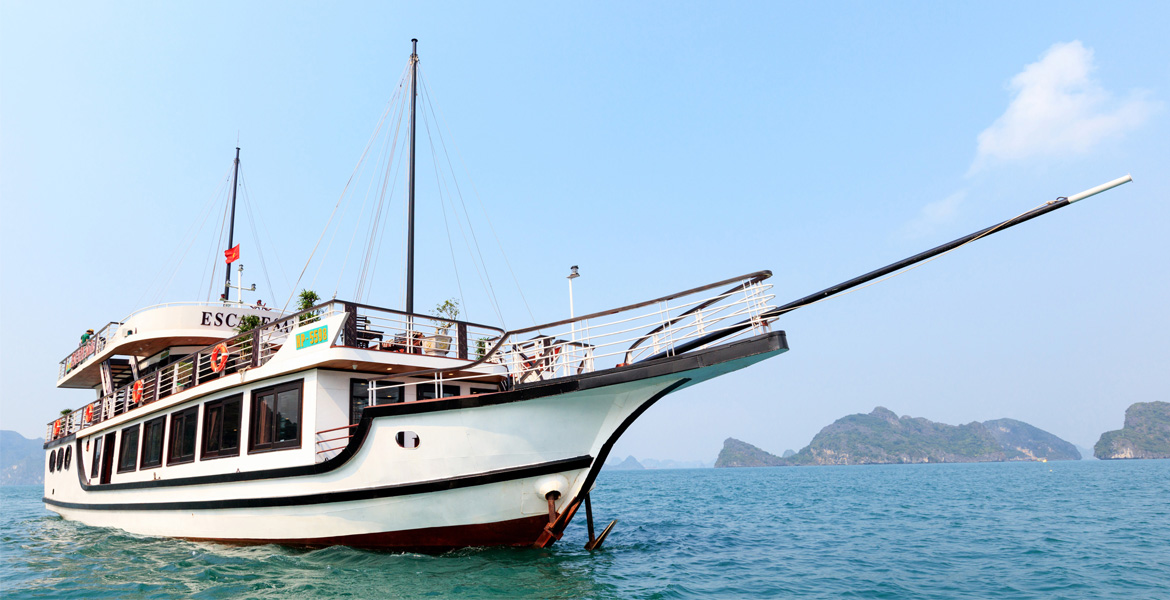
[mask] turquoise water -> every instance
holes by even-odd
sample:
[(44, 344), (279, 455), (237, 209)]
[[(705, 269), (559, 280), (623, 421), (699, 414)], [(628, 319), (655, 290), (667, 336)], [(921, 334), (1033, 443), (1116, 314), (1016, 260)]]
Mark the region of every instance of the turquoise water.
[(268, 546), (242, 548), (144, 537), (63, 521), (42, 509), (40, 487), (1, 487), (0, 595), (6, 598), (413, 598), (425, 597), (644, 598), (1170, 598), (1170, 461), (1142, 461), (682, 470), (603, 473), (593, 497), (597, 520), (621, 519), (602, 552), (585, 552), (583, 512), (553, 549), (470, 549), (436, 556), (380, 553), (337, 547), (311, 551)]

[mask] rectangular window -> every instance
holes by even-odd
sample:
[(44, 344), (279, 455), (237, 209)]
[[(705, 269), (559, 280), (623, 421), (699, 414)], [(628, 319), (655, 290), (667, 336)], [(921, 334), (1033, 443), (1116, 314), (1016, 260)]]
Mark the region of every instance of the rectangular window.
[(249, 445), (250, 452), (300, 447), (302, 397), (303, 379), (253, 392), (250, 411), (251, 419)]
[(138, 424), (122, 429), (119, 450), (119, 456), (117, 470), (118, 473), (130, 472), (137, 470), (137, 464), (139, 441), (139, 433), (140, 427)]
[[(368, 381), (363, 379), (351, 379), (350, 424), (356, 424), (360, 419), (362, 410), (368, 406)], [(398, 385), (402, 382), (379, 381), (375, 403), (379, 405), (403, 402), (403, 387), (385, 387)]]
[(204, 407), (202, 448), (201, 459), (235, 456), (239, 456), (242, 395), (236, 395), (231, 397), (206, 403)]
[(162, 416), (148, 421), (143, 425), (140, 469), (154, 468), (161, 466), (166, 417)]
[(494, 393), (499, 390), (492, 388), (476, 388), (472, 387), (474, 388), (469, 388), (469, 394), (473, 395), (478, 394), (485, 394)]
[(170, 414), (171, 421), (167, 460), (167, 466), (194, 462), (198, 420), (198, 407), (193, 407)]
[[(417, 400), (427, 400), (436, 398), (436, 386), (431, 383), (419, 383), (416, 387)], [(442, 385), (442, 397), (458, 396), (460, 394), (458, 385)]]
[(90, 479), (97, 479), (99, 475), (99, 468), (101, 464), (101, 460), (103, 444), (102, 436), (97, 436), (93, 441), (93, 453), (90, 474)]

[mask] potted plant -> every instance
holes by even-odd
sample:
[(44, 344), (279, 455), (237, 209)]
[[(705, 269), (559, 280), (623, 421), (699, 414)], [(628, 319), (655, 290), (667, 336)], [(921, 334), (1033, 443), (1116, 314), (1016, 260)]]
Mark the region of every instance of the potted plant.
[[(305, 311), (315, 306), (320, 299), (319, 295), (314, 290), (303, 289), (298, 298), (298, 311)], [(309, 312), (298, 316), (298, 325), (304, 325), (317, 320), (318, 312)]]
[(423, 338), (423, 350), (425, 354), (435, 356), (446, 356), (450, 349), (452, 339), (448, 332), (460, 314), (459, 303), (456, 299), (452, 298), (437, 304), (431, 314), (437, 318), (435, 334)]

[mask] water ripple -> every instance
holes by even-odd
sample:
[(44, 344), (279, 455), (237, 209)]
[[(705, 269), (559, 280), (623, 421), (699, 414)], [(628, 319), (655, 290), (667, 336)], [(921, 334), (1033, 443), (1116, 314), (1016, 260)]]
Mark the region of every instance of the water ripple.
[(63, 521), (42, 509), (39, 487), (0, 487), (4, 515), (0, 521), (0, 591), (5, 598), (446, 598), (455, 596), (474, 598), (991, 598), (1167, 598), (1170, 573), (1170, 461), (1031, 463), (604, 472), (593, 498), (598, 521), (621, 520), (601, 552), (584, 552), (584, 524), (578, 519), (554, 549), (468, 549), (437, 555), (373, 552), (342, 547), (308, 550), (269, 546), (242, 547), (145, 537)]

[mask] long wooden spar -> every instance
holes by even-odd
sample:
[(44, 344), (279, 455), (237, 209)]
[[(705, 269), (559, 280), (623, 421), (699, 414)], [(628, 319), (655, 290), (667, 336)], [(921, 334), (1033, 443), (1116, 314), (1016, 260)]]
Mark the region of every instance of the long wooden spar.
[[(952, 241), (835, 285), (775, 308), (760, 315), (759, 319), (772, 319), (797, 309), (817, 302), (955, 249), (984, 237), (994, 234), (1131, 181), (1130, 174), (1068, 197), (1061, 197), (1042, 206), (992, 226), (980, 230)], [(640, 362), (683, 353), (735, 334), (751, 326), (752, 321), (748, 319), (722, 330), (702, 336), (646, 358)]]

